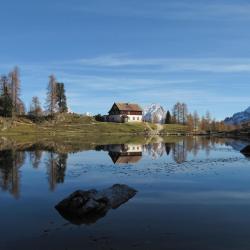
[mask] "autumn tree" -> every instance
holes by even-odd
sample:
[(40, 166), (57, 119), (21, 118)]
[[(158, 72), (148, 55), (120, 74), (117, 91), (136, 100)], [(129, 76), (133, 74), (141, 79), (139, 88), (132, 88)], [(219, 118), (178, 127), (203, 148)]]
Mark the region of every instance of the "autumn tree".
[(200, 119), (198, 114), (197, 111), (194, 111), (193, 115), (194, 129), (196, 131), (200, 130), (199, 129), (200, 123)]
[(53, 115), (57, 110), (57, 84), (56, 79), (54, 75), (50, 75), (49, 78), (49, 83), (47, 89), (46, 107), (47, 110), (50, 115)]
[(175, 123), (182, 124), (186, 124), (187, 120), (188, 110), (187, 105), (184, 103), (177, 102), (174, 106), (173, 109), (173, 114), (174, 120), (177, 122)]
[(211, 115), (209, 111), (207, 111), (205, 116), (206, 124), (206, 130), (209, 131), (211, 130), (211, 124), (212, 120)]
[(24, 113), (24, 105), (20, 98), (20, 74), (19, 69), (20, 68), (16, 67), (9, 73), (11, 91), (12, 107), (13, 107), (12, 114), (13, 115), (20, 114)]
[(174, 105), (173, 110), (173, 118), (175, 121), (175, 122), (179, 124), (181, 120), (181, 104), (182, 103), (178, 102)]
[(32, 99), (32, 102), (30, 108), (29, 115), (36, 116), (41, 116), (42, 114), (42, 110), (40, 102), (38, 97), (36, 96), (35, 95)]
[(187, 117), (186, 123), (188, 127), (189, 132), (190, 131), (193, 131), (195, 127), (194, 126), (194, 119), (192, 114), (188, 114)]
[(188, 109), (186, 104), (184, 103), (182, 103), (181, 106), (181, 122), (183, 125), (187, 123)]

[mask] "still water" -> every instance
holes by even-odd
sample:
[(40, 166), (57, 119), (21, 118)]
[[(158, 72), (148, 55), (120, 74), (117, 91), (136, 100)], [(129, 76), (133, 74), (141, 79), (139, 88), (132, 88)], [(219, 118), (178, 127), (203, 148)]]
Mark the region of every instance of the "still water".
[[(21, 144), (1, 147), (0, 160), (0, 249), (141, 249), (238, 249), (250, 249), (250, 162), (247, 156), (239, 151), (250, 143), (229, 139), (195, 137), (179, 138), (166, 139), (147, 144), (131, 143), (123, 144), (101, 145), (92, 143), (74, 148), (74, 143), (67, 147), (67, 141), (63, 146), (55, 143), (48, 144), (38, 143)], [(116, 209), (112, 209), (103, 217), (99, 219), (94, 223), (75, 225), (61, 216), (54, 207), (57, 203), (77, 189), (87, 190), (107, 188), (116, 183), (126, 184), (134, 188), (138, 191), (134, 197)]]

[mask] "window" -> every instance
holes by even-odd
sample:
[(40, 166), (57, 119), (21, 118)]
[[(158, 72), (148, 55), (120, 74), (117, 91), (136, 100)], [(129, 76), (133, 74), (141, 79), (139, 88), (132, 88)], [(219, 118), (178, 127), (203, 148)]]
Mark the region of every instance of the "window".
[(135, 120), (135, 117), (133, 117), (133, 120)]
[(137, 120), (139, 120), (139, 117), (137, 117)]

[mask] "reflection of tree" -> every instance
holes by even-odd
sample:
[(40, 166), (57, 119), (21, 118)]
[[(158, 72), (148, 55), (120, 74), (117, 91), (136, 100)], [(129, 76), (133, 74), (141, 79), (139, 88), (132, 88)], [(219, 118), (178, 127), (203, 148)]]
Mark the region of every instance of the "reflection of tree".
[(179, 164), (185, 162), (187, 159), (187, 150), (185, 140), (182, 141), (177, 143), (173, 146), (173, 158), (175, 162)]
[(56, 184), (65, 182), (64, 181), (65, 173), (67, 166), (67, 162), (68, 154), (66, 153), (57, 154), (50, 151), (47, 163), (47, 168), (48, 178), (51, 191), (52, 190), (54, 190), (56, 186)]
[(30, 160), (32, 164), (33, 168), (38, 168), (41, 160), (42, 155), (42, 151), (40, 150), (36, 150), (29, 152)]
[(205, 151), (207, 156), (209, 156), (210, 152), (210, 142), (211, 144), (210, 138), (202, 137), (201, 138), (201, 146), (204, 151)]
[(0, 187), (4, 190), (8, 190), (14, 197), (18, 198), (20, 193), (20, 179), (19, 168), (24, 164), (25, 158), (25, 153), (21, 151), (9, 150), (2, 150), (4, 151), (0, 151)]
[(165, 150), (167, 155), (169, 155), (171, 151), (171, 148), (173, 144), (167, 143), (165, 143)]

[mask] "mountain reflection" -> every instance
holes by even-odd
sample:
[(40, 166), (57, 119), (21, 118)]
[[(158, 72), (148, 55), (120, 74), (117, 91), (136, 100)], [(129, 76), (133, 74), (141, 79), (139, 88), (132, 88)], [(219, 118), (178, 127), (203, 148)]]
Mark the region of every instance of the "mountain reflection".
[(51, 142), (43, 143), (31, 143), (23, 144), (11, 143), (13, 144), (4, 143), (0, 145), (0, 188), (10, 193), (16, 198), (20, 197), (21, 187), (22, 169), (25, 165), (27, 168), (31, 166), (34, 170), (45, 167), (45, 176), (48, 182), (48, 186), (51, 191), (55, 190), (58, 184), (62, 184), (65, 180), (69, 153), (80, 152), (90, 150), (102, 151), (107, 152), (107, 155), (114, 164), (138, 164), (142, 159), (147, 158), (155, 160), (164, 156), (178, 164), (183, 163), (198, 155), (199, 151), (203, 151), (208, 158), (211, 151), (216, 149), (220, 146), (226, 145), (240, 151), (250, 145), (249, 141), (243, 141), (230, 139), (198, 137), (178, 137), (176, 138), (171, 138), (166, 141), (162, 139), (155, 142), (145, 140), (145, 143), (131, 143), (115, 144), (97, 145), (93, 143), (68, 143), (70, 142), (60, 143)]

